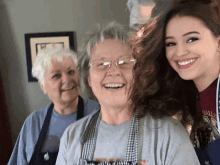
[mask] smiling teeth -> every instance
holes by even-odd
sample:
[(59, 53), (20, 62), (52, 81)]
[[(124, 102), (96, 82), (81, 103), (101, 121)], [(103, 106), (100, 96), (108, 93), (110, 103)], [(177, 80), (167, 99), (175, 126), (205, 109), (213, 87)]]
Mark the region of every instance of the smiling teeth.
[(72, 89), (74, 87), (69, 87), (71, 88), (65, 88), (62, 90), (66, 91)]
[(109, 87), (113, 88), (122, 87), (124, 85), (122, 84), (105, 84), (104, 86), (109, 88)]
[(178, 62), (178, 64), (182, 66), (185, 65), (186, 65), (195, 61), (197, 59), (190, 59), (192, 60), (182, 62)]

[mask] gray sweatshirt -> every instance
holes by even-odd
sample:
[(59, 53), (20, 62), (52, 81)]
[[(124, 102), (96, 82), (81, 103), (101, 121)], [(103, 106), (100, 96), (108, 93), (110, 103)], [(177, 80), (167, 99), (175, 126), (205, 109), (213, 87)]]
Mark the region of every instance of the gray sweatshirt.
[[(189, 138), (189, 134), (179, 121), (170, 117), (166, 117), (161, 119), (155, 119), (149, 114), (139, 120), (138, 150), (138, 164), (145, 165), (184, 165), (188, 164), (193, 165), (198, 165), (200, 164), (197, 157)], [(96, 142), (95, 157), (92, 159), (97, 160), (110, 160), (119, 159), (123, 160), (125, 156), (125, 148), (127, 143), (123, 143), (124, 139), (126, 142), (128, 134), (125, 129), (129, 129), (127, 125), (131, 122), (122, 123), (121, 125), (116, 125), (113, 129), (111, 125), (100, 123), (98, 130), (98, 137)], [(93, 118), (94, 114), (99, 112), (94, 112), (94, 113), (70, 125), (66, 130), (63, 135), (61, 139), (60, 148), (57, 160), (56, 165), (77, 165), (81, 156), (82, 149), (84, 142), (84, 137), (87, 136), (85, 130), (91, 128), (89, 123)], [(102, 155), (109, 155), (105, 152), (108, 151), (110, 156), (106, 157)], [(107, 135), (108, 130), (114, 132)], [(116, 149), (116, 146), (119, 146), (123, 149)], [(112, 145), (108, 142), (110, 138)], [(121, 143), (119, 139), (119, 135), (121, 140)], [(99, 148), (98, 151), (96, 149)]]

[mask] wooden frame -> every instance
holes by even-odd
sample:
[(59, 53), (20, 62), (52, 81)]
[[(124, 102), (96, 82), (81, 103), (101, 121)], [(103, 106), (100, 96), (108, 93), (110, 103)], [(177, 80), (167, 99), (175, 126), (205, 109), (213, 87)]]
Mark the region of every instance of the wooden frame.
[(27, 63), (28, 81), (30, 82), (34, 82), (38, 81), (37, 79), (32, 76), (32, 66), (36, 58), (38, 52), (46, 48), (60, 48), (58, 49), (70, 48), (76, 51), (77, 46), (76, 43), (76, 33), (72, 31), (73, 32), (67, 31), (69, 32), (57, 32), (37, 33), (29, 33), (25, 34), (25, 39), (26, 55)]

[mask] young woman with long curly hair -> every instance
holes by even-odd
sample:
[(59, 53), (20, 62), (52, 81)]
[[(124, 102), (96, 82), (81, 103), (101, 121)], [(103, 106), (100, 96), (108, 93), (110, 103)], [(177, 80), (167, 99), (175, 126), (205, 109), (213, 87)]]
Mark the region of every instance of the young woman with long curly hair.
[(174, 5), (167, 13), (153, 19), (145, 25), (131, 37), (130, 42), (133, 49), (133, 54), (137, 61), (134, 67), (135, 82), (132, 94), (132, 98), (135, 108), (142, 109), (144, 113), (150, 113), (155, 117), (159, 118), (165, 115), (169, 116), (173, 116), (181, 121), (190, 134), (190, 137), (195, 148), (201, 164), (215, 164), (219, 162), (217, 153), (220, 151), (220, 146), (218, 142), (219, 134), (219, 114), (220, 110), (219, 82), (219, 77), (220, 59), (219, 55), (220, 47), (220, 23), (216, 10), (205, 3), (192, 1), (185, 1)]

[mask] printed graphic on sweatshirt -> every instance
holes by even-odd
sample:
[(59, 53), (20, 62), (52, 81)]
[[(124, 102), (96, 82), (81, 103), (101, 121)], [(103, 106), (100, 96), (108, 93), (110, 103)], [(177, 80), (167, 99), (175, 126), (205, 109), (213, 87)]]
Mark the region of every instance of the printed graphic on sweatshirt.
[[(95, 161), (99, 162), (103, 162), (107, 161), (112, 163), (116, 161), (118, 162), (121, 161), (125, 161), (123, 159), (115, 158), (95, 158)], [(147, 162), (149, 161), (145, 160), (140, 160), (142, 161), (138, 161), (138, 165), (147, 165)]]

